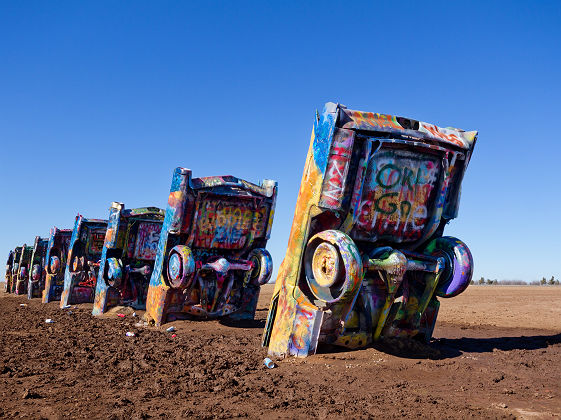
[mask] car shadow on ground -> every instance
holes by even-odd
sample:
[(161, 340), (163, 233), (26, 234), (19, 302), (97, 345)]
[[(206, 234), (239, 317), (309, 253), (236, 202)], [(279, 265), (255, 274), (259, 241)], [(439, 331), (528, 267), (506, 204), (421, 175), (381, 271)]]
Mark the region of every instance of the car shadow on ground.
[[(496, 350), (506, 351), (519, 350), (532, 350), (543, 349), (553, 345), (561, 343), (561, 333), (552, 335), (495, 337), (489, 338), (465, 338), (449, 339), (443, 338), (434, 340), (428, 344), (412, 339), (388, 339), (373, 343), (370, 347), (387, 354), (402, 358), (442, 360), (459, 357), (466, 353), (484, 353)], [(330, 346), (323, 346), (318, 347), (318, 354), (339, 353), (353, 351), (342, 347)]]
[(249, 329), (253, 328), (262, 329), (265, 327), (265, 320), (258, 320), (260, 319), (252, 320), (234, 320), (226, 317), (219, 320), (219, 323), (222, 325), (233, 328), (240, 328)]
[(434, 341), (431, 346), (436, 348), (440, 351), (442, 358), (456, 357), (461, 354), (466, 353), (481, 353), (492, 352), (495, 350), (507, 351), (518, 350), (532, 350), (543, 349), (553, 345), (561, 343), (561, 333), (557, 334), (528, 336), (516, 336), (483, 338), (467, 338), (465, 337), (453, 339), (442, 338)]

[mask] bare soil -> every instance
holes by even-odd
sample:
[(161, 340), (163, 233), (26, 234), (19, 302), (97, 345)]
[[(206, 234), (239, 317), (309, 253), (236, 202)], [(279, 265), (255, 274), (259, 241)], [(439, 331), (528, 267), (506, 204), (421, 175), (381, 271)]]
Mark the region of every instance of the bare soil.
[[(429, 346), (398, 341), (382, 344), (362, 350), (326, 352), (304, 359), (287, 359), (271, 370), (262, 365), (267, 351), (259, 346), (272, 288), (266, 285), (262, 293), (256, 321), (236, 326), (217, 321), (178, 321), (159, 328), (140, 325), (130, 309), (115, 309), (101, 318), (91, 317), (91, 305), (82, 305), (64, 310), (58, 309), (58, 301), (43, 305), (39, 300), (0, 294), (0, 418), (164, 418), (230, 418), (234, 417), (267, 418), (369, 418), (373, 417), (474, 418), (553, 418), (561, 416), (561, 287), (470, 286), (463, 295), (443, 301), (434, 340)], [(178, 330), (174, 333), (165, 332), (171, 324)], [(136, 333), (134, 337), (125, 336), (128, 331)], [(44, 322), (47, 317), (55, 321), (50, 324)]]

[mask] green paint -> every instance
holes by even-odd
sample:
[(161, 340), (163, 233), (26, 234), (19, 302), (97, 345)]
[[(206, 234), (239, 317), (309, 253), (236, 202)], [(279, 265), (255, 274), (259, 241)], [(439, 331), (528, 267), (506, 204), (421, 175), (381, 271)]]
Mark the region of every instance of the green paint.
[(393, 214), (396, 210), (398, 206), (394, 203), (388, 203), (389, 210), (381, 208), (380, 205), (381, 200), (385, 198), (393, 197), (397, 197), (399, 195), (396, 191), (392, 193), (387, 193), (382, 195), (377, 199), (374, 201), (375, 210), (378, 211), (383, 214), (389, 215)]
[[(386, 164), (379, 170), (376, 176), (376, 182), (381, 186), (385, 188), (393, 188), (401, 179), (401, 169), (397, 166), (393, 164)], [(386, 170), (388, 170), (389, 168), (390, 172), (388, 176), (388, 181), (391, 176), (393, 170), (397, 171), (398, 175), (397, 179), (392, 183), (390, 184), (385, 184), (383, 179), (383, 175)]]

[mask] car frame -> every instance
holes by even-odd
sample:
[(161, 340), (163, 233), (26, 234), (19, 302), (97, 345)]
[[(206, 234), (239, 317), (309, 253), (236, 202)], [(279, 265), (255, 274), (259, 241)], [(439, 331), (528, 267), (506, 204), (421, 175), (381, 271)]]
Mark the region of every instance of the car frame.
[(6, 293), (15, 293), (16, 288), (16, 284), (18, 273), (19, 263), (23, 250), (26, 245), (22, 245), (24, 246), (19, 246), (14, 248), (12, 252), (13, 259), (12, 260), (12, 264), (10, 268), (10, 283), (6, 285)]
[(191, 170), (179, 167), (174, 172), (156, 259), (148, 291), (145, 317), (158, 325), (177, 318), (195, 318), (202, 319), (226, 317), (232, 320), (253, 320), (261, 285), (269, 280), (272, 270), (272, 259), (265, 247), (270, 235), (274, 214), (277, 191), (277, 182), (265, 179), (259, 186), (232, 176), (221, 176), (193, 178)]
[(12, 270), (14, 262), (15, 252), (14, 250), (10, 250), (8, 256), (8, 258), (6, 264), (5, 277), (5, 281), (4, 292), (6, 293), (10, 293), (11, 291), (12, 274)]
[(98, 275), (99, 265), (107, 228), (108, 221), (101, 219), (89, 219), (79, 214), (76, 219), (70, 242), (66, 267), (64, 277), (64, 288), (62, 292), (60, 303), (60, 307), (64, 308), (71, 304), (88, 303), (93, 303)]
[(442, 236), (445, 225), (457, 216), (461, 183), (477, 139), (477, 132), (437, 126), (411, 119), (348, 109), (342, 105), (327, 102), (321, 115), (317, 113), (315, 119), (286, 254), (278, 273), (262, 341), (271, 356), (282, 358), (290, 355), (304, 357), (315, 352), (319, 343), (350, 348), (362, 347), (382, 338), (415, 338), (427, 341), (431, 338), (439, 307), (438, 297), (453, 297), (465, 290), (471, 280), (473, 261), (468, 247), (458, 239)]
[(27, 290), (28, 280), (30, 275), (29, 271), (30, 271), (31, 256), (33, 252), (33, 247), (24, 244), (22, 248), (16, 273), (16, 280), (14, 284), (14, 293), (17, 295), (27, 295)]
[(111, 307), (119, 305), (131, 306), (137, 309), (145, 309), (146, 296), (149, 282), (157, 252), (157, 247), (165, 214), (165, 210), (155, 207), (146, 207), (131, 209), (126, 209), (123, 203), (113, 202), (110, 208), (108, 225), (102, 252), (92, 313), (95, 316), (103, 314)]
[(30, 272), (28, 277), (27, 292), (28, 299), (37, 298), (41, 298), (45, 285), (45, 260), (48, 243), (48, 238), (41, 238), (40, 236), (36, 236), (33, 247), (33, 249), (30, 260)]
[(69, 246), (73, 230), (71, 229), (60, 229), (54, 227), (50, 230), (45, 259), (45, 285), (42, 292), (42, 303), (47, 303), (51, 301), (56, 301), (60, 300), (64, 286), (64, 275), (66, 268)]

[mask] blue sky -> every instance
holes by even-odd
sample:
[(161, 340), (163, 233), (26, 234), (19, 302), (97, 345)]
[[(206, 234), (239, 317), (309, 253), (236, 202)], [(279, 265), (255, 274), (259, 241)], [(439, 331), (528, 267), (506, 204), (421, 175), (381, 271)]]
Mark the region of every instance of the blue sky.
[(267, 177), (279, 181), (280, 190), (270, 248), (277, 268), (284, 256), (315, 110), (331, 100), (355, 109), (400, 115), (441, 125), (480, 131), (479, 140), (464, 182), (459, 216), (445, 231), (467, 242), (475, 258), (475, 277), (530, 280), (561, 276), (561, 196), (561, 140), (558, 127), (561, 111), (561, 2), (545, 2), (388, 2), (202, 2), (64, 2), (0, 2), (0, 142), (3, 154), (0, 170), (0, 253), (5, 256), (16, 244), (32, 242), (35, 235), (47, 235), (51, 226), (71, 227), (78, 211), (87, 217), (106, 218), (110, 201), (122, 201), (129, 207), (166, 204), (173, 169), (177, 166), (191, 167), (195, 176), (230, 174), (255, 182)]

